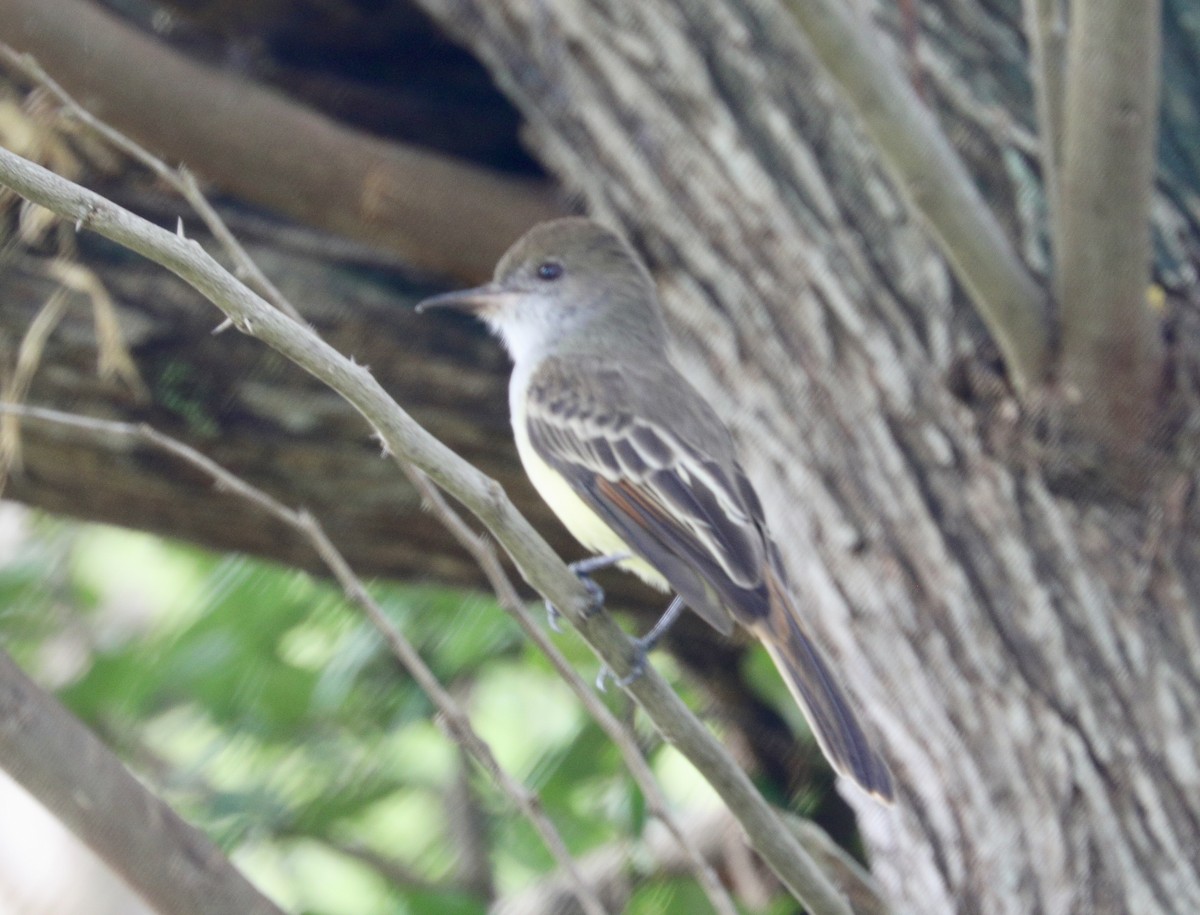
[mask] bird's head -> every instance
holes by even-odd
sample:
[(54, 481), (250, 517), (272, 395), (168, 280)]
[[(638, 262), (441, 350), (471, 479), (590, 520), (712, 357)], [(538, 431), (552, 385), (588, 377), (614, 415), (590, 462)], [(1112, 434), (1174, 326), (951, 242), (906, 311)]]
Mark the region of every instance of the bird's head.
[(566, 218), (538, 224), (517, 241), (500, 259), (492, 281), (482, 286), (435, 296), (418, 303), (417, 311), (445, 307), (465, 311), (482, 319), (503, 339), (515, 361), (545, 353), (549, 348), (568, 349), (586, 334), (613, 332), (609, 328), (620, 328), (626, 340), (631, 333), (640, 342), (661, 345), (665, 335), (653, 282), (635, 253), (619, 236), (593, 221), (582, 218)]

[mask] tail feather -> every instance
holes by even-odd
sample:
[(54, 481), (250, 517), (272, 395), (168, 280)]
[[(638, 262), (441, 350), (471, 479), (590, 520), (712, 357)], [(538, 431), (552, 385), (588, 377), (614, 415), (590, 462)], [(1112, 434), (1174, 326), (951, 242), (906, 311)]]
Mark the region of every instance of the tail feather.
[(770, 613), (751, 628), (764, 644), (807, 720), (823, 752), (835, 770), (857, 782), (865, 791), (888, 803), (894, 799), (894, 788), (888, 766), (873, 749), (849, 702), (817, 647), (803, 632), (789, 598), (776, 581), (771, 589)]

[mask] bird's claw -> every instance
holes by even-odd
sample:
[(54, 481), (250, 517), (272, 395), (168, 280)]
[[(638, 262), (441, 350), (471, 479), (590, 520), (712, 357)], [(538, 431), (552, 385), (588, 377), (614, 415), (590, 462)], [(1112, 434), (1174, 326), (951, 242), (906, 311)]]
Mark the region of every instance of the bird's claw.
[(647, 634), (633, 640), (635, 651), (630, 671), (626, 676), (616, 679), (607, 666), (602, 667), (597, 677), (596, 686), (599, 691), (605, 691), (605, 684), (610, 679), (614, 679), (618, 686), (625, 688), (645, 673), (649, 653), (654, 650), (668, 630), (678, 618), (686, 606), (681, 596), (675, 595), (667, 609)]
[[(589, 594), (589, 602), (586, 612), (588, 616), (598, 613), (603, 607), (605, 596), (603, 589), (586, 574), (576, 571), (577, 576)], [(552, 602), (546, 599), (545, 604), (547, 615), (547, 624), (551, 630), (557, 633), (563, 632), (561, 621), (563, 614)]]
[(606, 665), (602, 666), (597, 675), (595, 684), (598, 691), (606, 692), (607, 681), (612, 680), (619, 688), (626, 688), (645, 674), (647, 667), (648, 652), (654, 646), (643, 639), (633, 639), (634, 653), (629, 673), (622, 677), (616, 677), (612, 670)]
[(576, 571), (577, 576), (589, 594), (589, 601), (586, 613), (590, 616), (597, 614), (603, 609), (605, 598), (605, 593), (602, 587), (598, 584), (585, 572)]
[[(628, 558), (630, 554), (616, 554), (609, 556), (592, 557), (569, 564), (568, 567), (577, 577), (589, 594), (588, 615), (594, 615), (602, 610), (605, 599), (604, 590), (590, 577), (592, 572), (614, 565)], [(562, 613), (548, 599), (545, 603), (547, 614), (547, 623), (550, 629), (557, 633), (562, 633), (561, 621)]]

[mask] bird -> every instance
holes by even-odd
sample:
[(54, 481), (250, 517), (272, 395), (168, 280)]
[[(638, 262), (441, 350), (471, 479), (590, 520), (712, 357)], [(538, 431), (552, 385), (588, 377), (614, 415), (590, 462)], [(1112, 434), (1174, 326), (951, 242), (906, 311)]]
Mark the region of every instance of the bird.
[(500, 337), (514, 363), (509, 386), (510, 412), (518, 454), (534, 487), (577, 540), (596, 557), (574, 565), (581, 575), (611, 563), (676, 596), (652, 634), (656, 637), (686, 605), (726, 637), (740, 624), (765, 646), (833, 769), (882, 802), (895, 800), (891, 770), (873, 747), (827, 660), (813, 640), (791, 592), (781, 556), (769, 533), (760, 500), (737, 458), (733, 437), (712, 407), (670, 362), (668, 331), (653, 279), (640, 258), (621, 236), (589, 218), (569, 217), (536, 224), (499, 259), (491, 283), (437, 295), (418, 303), (419, 312), (445, 307), (475, 315)]

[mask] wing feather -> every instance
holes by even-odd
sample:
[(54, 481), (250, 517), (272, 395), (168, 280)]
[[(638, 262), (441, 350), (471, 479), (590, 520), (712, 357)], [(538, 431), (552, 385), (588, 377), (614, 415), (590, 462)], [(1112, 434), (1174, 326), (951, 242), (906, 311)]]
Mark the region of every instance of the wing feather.
[(723, 428), (711, 415), (692, 413), (704, 451), (676, 432), (690, 424), (662, 421), (673, 410), (706, 409), (696, 397), (672, 401), (670, 390), (639, 397), (634, 384), (622, 375), (593, 370), (563, 377), (564, 367), (554, 367), (560, 374), (543, 387), (531, 384), (525, 405), (529, 444), (633, 551), (655, 568), (690, 607), (721, 632), (729, 633), (734, 618), (762, 639), (834, 767), (885, 801), (895, 796), (888, 765), (877, 755), (823, 656), (806, 633), (791, 598), (776, 548), (766, 535), (761, 505), (735, 458)]
[(693, 608), (718, 628), (727, 631), (730, 610), (744, 614), (756, 606), (766, 613), (766, 591), (763, 579), (767, 548), (757, 501), (747, 505), (745, 493), (752, 492), (736, 462), (726, 467), (696, 449), (653, 417), (634, 409), (624, 382), (609, 376), (602, 410), (595, 405), (595, 388), (586, 384), (556, 385), (552, 398), (535, 384), (530, 387), (526, 411), (529, 442), (543, 460), (562, 475), (572, 487), (636, 553), (656, 567)]

